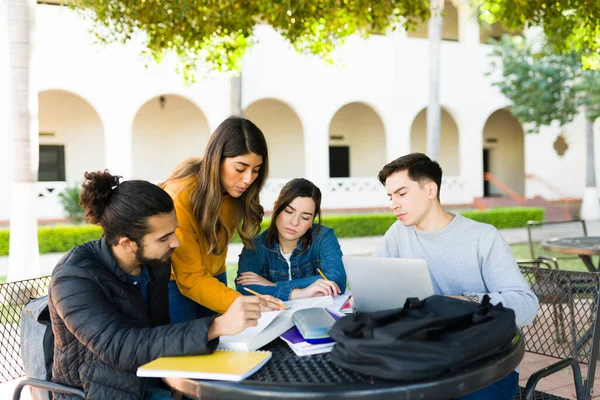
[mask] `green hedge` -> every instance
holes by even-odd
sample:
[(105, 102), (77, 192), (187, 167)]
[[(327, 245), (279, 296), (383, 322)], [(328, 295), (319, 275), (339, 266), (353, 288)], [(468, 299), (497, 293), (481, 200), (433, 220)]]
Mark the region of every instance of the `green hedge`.
[[(53, 227), (40, 227), (38, 230), (38, 242), (40, 254), (55, 252), (64, 252), (77, 245), (92, 240), (96, 240), (101, 236), (102, 232), (101, 227), (93, 225), (65, 226), (58, 225)], [(7, 255), (9, 248), (9, 230), (0, 230), (0, 256)]]
[[(395, 216), (389, 212), (385, 214), (331, 215), (323, 217), (323, 224), (334, 229), (337, 237), (342, 238), (353, 237), (376, 236), (383, 235), (396, 220)], [(101, 235), (101, 229), (97, 226), (92, 225), (70, 226), (59, 226), (52, 227), (41, 227), (38, 231), (38, 235), (40, 254), (55, 252), (64, 252), (77, 245), (90, 240), (98, 239)], [(487, 210), (477, 210), (460, 212), (465, 216), (474, 220), (494, 225), (497, 229), (524, 227), (529, 220), (538, 221), (543, 221), (544, 215), (544, 208), (537, 208), (525, 207), (521, 208), (499, 208)], [(9, 247), (9, 230), (0, 230), (0, 256), (7, 255)], [(264, 231), (271, 220), (265, 219), (261, 225)], [(239, 242), (240, 238), (236, 235), (232, 241)]]
[(543, 221), (545, 212), (544, 208), (532, 207), (509, 207), (505, 208), (498, 208), (486, 210), (476, 210), (461, 212), (464, 216), (480, 222), (487, 223), (492, 225), (499, 229), (512, 228), (518, 228), (526, 226), (527, 221)]

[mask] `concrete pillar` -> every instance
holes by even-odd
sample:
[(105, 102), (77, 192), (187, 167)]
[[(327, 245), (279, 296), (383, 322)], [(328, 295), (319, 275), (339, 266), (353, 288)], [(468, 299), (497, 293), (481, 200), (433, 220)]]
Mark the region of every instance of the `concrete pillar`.
[(468, 118), (461, 122), (457, 121), (459, 132), (459, 171), (464, 183), (465, 202), (468, 203), (472, 201), (474, 197), (483, 197), (483, 130), (485, 123), (485, 119)]
[[(381, 168), (386, 163), (406, 154), (410, 153), (411, 129), (412, 121), (412, 115), (401, 108), (391, 107), (383, 111), (383, 115), (381, 115), (384, 125), (386, 137), (386, 160), (382, 160)], [(399, 103), (394, 103), (395, 105)]]
[(473, 11), (468, 1), (455, 1), (458, 13), (459, 35), (459, 42), (463, 45), (470, 46), (478, 46), (480, 43), (480, 26), (474, 18), (473, 15)]
[(321, 189), (323, 196), (323, 203), (326, 204), (327, 198), (327, 194), (329, 191), (329, 123), (331, 122), (320, 113), (315, 111), (315, 112), (304, 113), (304, 115), (310, 115), (315, 117), (307, 118), (303, 118), (299, 114), (304, 128), (304, 151), (305, 177), (316, 185)]
[(119, 110), (116, 104), (107, 109), (99, 111), (104, 127), (105, 165), (111, 174), (123, 176), (124, 180), (133, 178), (132, 127), (134, 116), (130, 110)]

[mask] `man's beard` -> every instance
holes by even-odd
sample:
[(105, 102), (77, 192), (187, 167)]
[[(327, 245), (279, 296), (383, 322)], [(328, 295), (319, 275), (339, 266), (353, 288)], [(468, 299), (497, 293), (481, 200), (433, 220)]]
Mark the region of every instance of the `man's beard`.
[(146, 258), (143, 249), (143, 245), (138, 245), (135, 255), (135, 259), (143, 266), (150, 268), (170, 267), (171, 263), (171, 256), (174, 250), (174, 249), (169, 250), (163, 257), (159, 258)]

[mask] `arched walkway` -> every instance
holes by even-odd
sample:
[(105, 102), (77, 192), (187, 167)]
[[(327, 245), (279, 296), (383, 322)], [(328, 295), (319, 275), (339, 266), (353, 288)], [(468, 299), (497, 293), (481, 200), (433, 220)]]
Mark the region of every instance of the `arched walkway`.
[(48, 90), (38, 93), (39, 111), (40, 172), (39, 181), (82, 181), (84, 172), (89, 171), (101, 170), (105, 167), (104, 146), (104, 131), (102, 122), (96, 110), (83, 98), (73, 93), (62, 90)]
[[(459, 135), (457, 126), (453, 118), (446, 110), (442, 109), (441, 120), (440, 145), (440, 151), (438, 160), (444, 172), (444, 176), (456, 176), (460, 175), (459, 164), (460, 166), (459, 141)], [(426, 126), (427, 110), (423, 109), (416, 117), (413, 122), (411, 129), (411, 152), (419, 152), (426, 153), (427, 143), (427, 130)]]
[[(490, 115), (485, 124), (483, 131), (483, 142), (484, 172), (490, 172), (511, 188), (517, 192), (523, 194), (525, 193), (524, 140), (524, 133), (521, 125), (511, 112), (505, 109), (499, 109)], [(484, 195), (501, 195), (502, 193), (494, 186), (484, 182)]]
[[(455, 6), (449, 1), (444, 2), (444, 16), (442, 28), (442, 40), (453, 41), (459, 41), (459, 29), (458, 12)], [(428, 22), (425, 22), (416, 26), (414, 31), (407, 31), (407, 37), (412, 38), (428, 38)]]
[(345, 105), (338, 110), (331, 120), (329, 131), (330, 159), (330, 177), (365, 177), (374, 178), (386, 161), (386, 145), (384, 125), (380, 117), (368, 104), (354, 102)]
[(305, 176), (304, 159), (304, 147), (303, 128), (300, 120), (292, 108), (277, 99), (261, 99), (249, 105), (244, 111), (244, 117), (249, 119), (259, 127), (265, 136), (267, 142), (269, 154), (269, 179), (290, 179)]
[(132, 129), (133, 176), (138, 179), (142, 179), (156, 182), (164, 180), (169, 174), (180, 162), (189, 157), (198, 157), (202, 156), (211, 133), (205, 116), (202, 111), (187, 99), (177, 95), (166, 94), (149, 99), (139, 110), (135, 116)]

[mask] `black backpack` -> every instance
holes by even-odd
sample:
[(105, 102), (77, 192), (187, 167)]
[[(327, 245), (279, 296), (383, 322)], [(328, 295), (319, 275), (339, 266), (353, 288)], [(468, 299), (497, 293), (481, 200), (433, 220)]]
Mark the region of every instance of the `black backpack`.
[(503, 308), (502, 304), (491, 305), (489, 296), (485, 295), (481, 304), (448, 297), (435, 295), (421, 301), (416, 298), (409, 298), (403, 308), (367, 313), (357, 313), (338, 320), (330, 330), (330, 335), (336, 342), (331, 354), (332, 361), (341, 366), (361, 373), (382, 378), (406, 381), (426, 379), (448, 372), (457, 370), (507, 349), (518, 332), (515, 322), (514, 310)]

